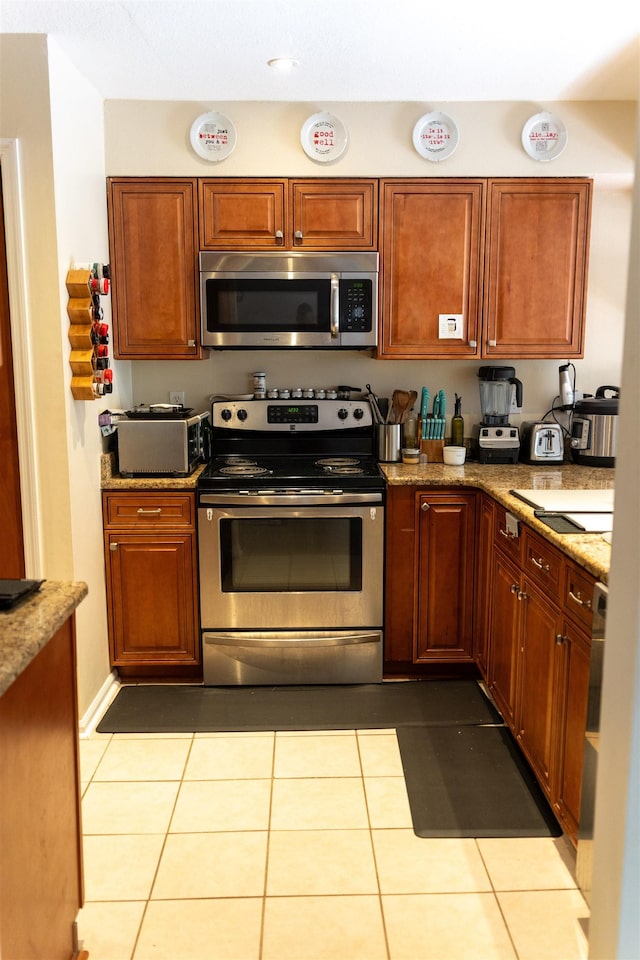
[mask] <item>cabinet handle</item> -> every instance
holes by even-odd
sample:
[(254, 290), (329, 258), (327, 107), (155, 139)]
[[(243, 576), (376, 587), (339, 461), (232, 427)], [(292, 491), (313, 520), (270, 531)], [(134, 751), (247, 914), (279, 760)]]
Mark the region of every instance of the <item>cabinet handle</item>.
[(555, 638), (555, 640), (556, 644), (561, 645), (567, 642), (568, 638), (566, 635), (558, 634), (557, 634)]
[(518, 594), (519, 592), (519, 588), (518, 584), (514, 583), (512, 583), (510, 587), (510, 592), (513, 594)]
[(141, 508), (137, 508), (137, 515), (158, 515), (162, 513), (162, 508), (147, 509)]
[(523, 591), (518, 590), (517, 599), (520, 601), (524, 601), (528, 600), (528, 595)]
[(193, 339), (191, 339), (187, 341), (187, 346), (193, 348), (195, 348), (196, 344), (196, 341)]
[(469, 347), (473, 348), (474, 350), (477, 346), (477, 340), (469, 340), (468, 343)]
[(302, 231), (298, 230), (294, 232), (294, 242), (297, 243), (302, 243), (303, 239), (303, 235)]
[(424, 512), (428, 511), (430, 508), (430, 504), (426, 502), (423, 502), (420, 509)]
[(580, 593), (576, 594), (570, 589), (568, 594), (570, 599), (571, 599), (580, 605), (589, 608), (592, 606), (591, 600), (582, 600)]
[(498, 342), (494, 339), (490, 339), (487, 341), (487, 345), (490, 347), (496, 347), (497, 343)]
[(530, 556), (530, 561), (539, 569), (547, 573), (550, 571), (550, 565), (541, 558), (539, 560), (532, 556)]
[(111, 542), (109, 546), (110, 551), (115, 551), (117, 550), (119, 545), (118, 542)]
[(499, 533), (504, 537), (509, 540), (513, 540), (517, 538), (516, 535), (513, 534), (504, 529), (500, 528), (499, 529)]
[(275, 235), (276, 242), (281, 245), (284, 241), (283, 231), (281, 230), (276, 230)]

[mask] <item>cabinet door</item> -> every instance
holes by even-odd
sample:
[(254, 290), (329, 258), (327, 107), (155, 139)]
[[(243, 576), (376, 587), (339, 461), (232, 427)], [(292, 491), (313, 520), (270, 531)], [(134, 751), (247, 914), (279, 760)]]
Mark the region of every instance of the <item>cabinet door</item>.
[(288, 204), (287, 181), (282, 179), (252, 180), (217, 179), (199, 181), (200, 226), (200, 237), (201, 249), (274, 249), (290, 245), (290, 232), (288, 226)]
[(553, 751), (553, 711), (554, 663), (556, 655), (557, 638), (561, 635), (561, 620), (558, 610), (539, 593), (531, 581), (525, 578), (518, 602), (522, 605), (521, 626), (519, 691), (516, 714), (516, 736), (541, 785), (549, 793)]
[(420, 494), (418, 498), (419, 517), (418, 598), (418, 614), (415, 658), (417, 662), (428, 660), (471, 660), (473, 631), (473, 578), (475, 511), (475, 495)]
[(482, 494), (479, 504), (477, 526), (476, 572), (475, 595), (475, 626), (474, 649), (475, 658), (483, 678), (487, 680), (489, 624), (489, 605), (488, 600), (491, 590), (492, 557), (495, 516), (495, 500)]
[(555, 706), (554, 710), (556, 735), (555, 760), (552, 784), (552, 797), (554, 808), (565, 830), (573, 842), (577, 842), (581, 792), (590, 664), (590, 637), (570, 622), (565, 620), (563, 624), (561, 644), (557, 660)]
[(520, 571), (497, 550), (493, 558), (491, 581), (490, 610), (489, 618), (490, 630), (488, 660), (488, 683), (490, 691), (506, 721), (513, 729), (515, 722), (515, 714), (521, 605), (516, 598), (520, 587)]
[(528, 180), (490, 180), (487, 217), (488, 231), (485, 276), (484, 328), (483, 357), (544, 358), (582, 357), (589, 235), (591, 184), (589, 180), (546, 179)]
[(311, 248), (377, 250), (378, 181), (359, 179), (354, 181), (338, 180), (311, 180), (291, 181), (291, 205), (293, 217), (293, 245)]
[(412, 664), (414, 655), (413, 638), (414, 634), (415, 530), (415, 489), (409, 486), (388, 486), (385, 512), (386, 539), (385, 554), (385, 611), (384, 656), (385, 662)]
[(198, 345), (199, 313), (197, 254), (197, 209), (195, 180), (162, 180), (151, 178), (128, 180), (114, 178), (109, 181), (109, 226), (110, 230), (114, 340), (114, 357), (122, 359), (197, 359), (201, 356)]
[(196, 567), (195, 534), (180, 532), (171, 533), (162, 530), (157, 532), (137, 533), (112, 531), (105, 534), (110, 645), (113, 665), (193, 663), (199, 661), (197, 637), (198, 627), (197, 594), (194, 572)]
[[(379, 357), (411, 359), (473, 357), (479, 355), (478, 341), (481, 272), (484, 228), (484, 180), (448, 181), (437, 179), (432, 181), (381, 181), (381, 224), (382, 326)], [(440, 339), (440, 317), (461, 316), (461, 339)]]

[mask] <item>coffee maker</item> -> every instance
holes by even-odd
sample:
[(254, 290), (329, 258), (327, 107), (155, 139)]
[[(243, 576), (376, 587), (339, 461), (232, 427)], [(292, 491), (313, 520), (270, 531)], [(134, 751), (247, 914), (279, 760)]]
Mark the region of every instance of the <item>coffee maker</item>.
[(482, 420), (473, 428), (474, 454), (478, 462), (500, 464), (517, 463), (520, 451), (519, 429), (509, 423), (509, 417), (513, 387), (515, 386), (517, 407), (522, 407), (522, 383), (515, 375), (515, 368), (508, 366), (483, 366), (478, 371)]

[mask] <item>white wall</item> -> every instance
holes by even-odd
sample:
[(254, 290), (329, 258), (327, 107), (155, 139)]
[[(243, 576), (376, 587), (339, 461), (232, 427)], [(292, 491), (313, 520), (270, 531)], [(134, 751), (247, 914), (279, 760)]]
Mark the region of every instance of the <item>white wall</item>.
[[(94, 90), (71, 67), (52, 40), (49, 47), (46, 36), (1, 36), (0, 40), (1, 138), (19, 141), (23, 233), (26, 254), (24, 300), (26, 307), (23, 329), (13, 333), (27, 339), (34, 369), (30, 387), (35, 426), (29, 439), (36, 449), (37, 475), (35, 479), (39, 509), (37, 528), (42, 560), (39, 574), (47, 579), (80, 580), (87, 582), (90, 592), (77, 611), (79, 708), (82, 715), (109, 675), (99, 477), (100, 434), (96, 423), (101, 403), (74, 401), (70, 389), (66, 272), (73, 261), (108, 260), (105, 194), (103, 105)], [(116, 405), (131, 403), (130, 363), (118, 364)]]
[[(335, 104), (142, 102), (109, 100), (105, 105), (107, 175), (272, 176), (450, 176), (591, 176), (595, 177), (585, 359), (576, 362), (579, 389), (591, 393), (601, 384), (618, 384), (620, 380), (636, 113), (633, 104), (569, 102), (555, 104), (499, 103), (339, 103)], [(463, 396), (463, 412), (469, 427), (479, 416), (478, 361), (377, 361), (364, 354), (305, 353), (301, 352), (212, 353), (202, 362), (134, 362), (133, 385), (135, 402), (167, 401), (169, 390), (185, 390), (187, 404), (205, 410), (210, 395), (217, 392), (246, 393), (254, 369), (266, 370), (271, 386), (371, 384), (380, 395), (389, 395), (394, 387), (444, 389), (451, 398), (456, 391)], [(320, 165), (307, 157), (300, 144), (300, 130), (307, 117), (321, 108), (331, 110), (346, 124), (350, 137), (349, 149), (338, 162)], [(237, 129), (237, 148), (225, 162), (211, 163), (196, 156), (189, 143), (190, 124), (204, 111), (215, 108), (228, 115)], [(412, 146), (412, 129), (420, 117), (430, 109), (442, 109), (455, 119), (461, 135), (457, 151), (445, 162), (432, 163), (419, 156)], [(558, 159), (548, 163), (535, 162), (523, 151), (520, 138), (523, 125), (530, 116), (547, 107), (559, 115), (568, 129), (568, 146)], [(537, 418), (546, 412), (557, 393), (559, 361), (527, 361), (513, 363), (524, 386), (523, 418)]]

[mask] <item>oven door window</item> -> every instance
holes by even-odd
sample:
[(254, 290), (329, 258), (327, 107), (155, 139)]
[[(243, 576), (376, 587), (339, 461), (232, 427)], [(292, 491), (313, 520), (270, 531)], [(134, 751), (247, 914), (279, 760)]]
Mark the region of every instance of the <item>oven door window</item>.
[(293, 333), (328, 333), (331, 327), (330, 304), (330, 281), (326, 279), (220, 279), (206, 280), (206, 320), (207, 330), (212, 333), (286, 332)]
[(224, 518), (220, 522), (222, 592), (315, 592), (362, 591), (362, 521), (360, 517), (276, 518)]

